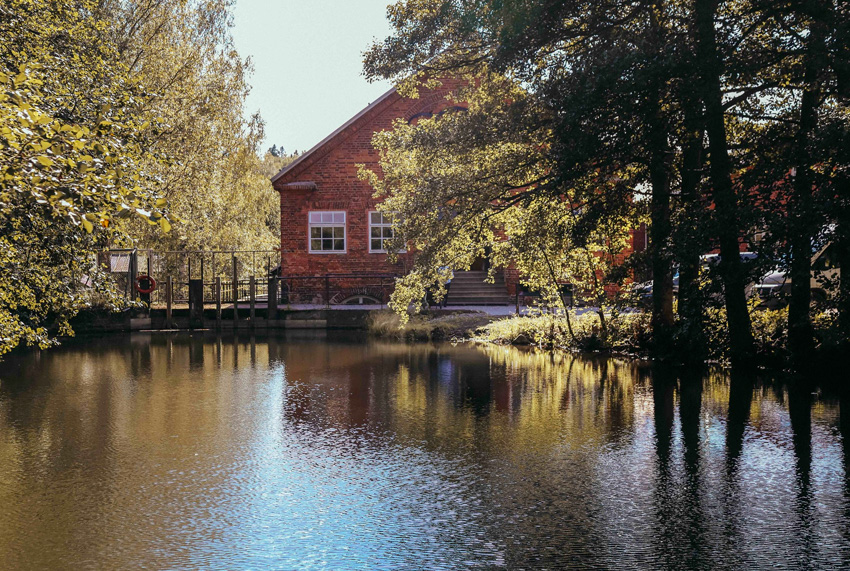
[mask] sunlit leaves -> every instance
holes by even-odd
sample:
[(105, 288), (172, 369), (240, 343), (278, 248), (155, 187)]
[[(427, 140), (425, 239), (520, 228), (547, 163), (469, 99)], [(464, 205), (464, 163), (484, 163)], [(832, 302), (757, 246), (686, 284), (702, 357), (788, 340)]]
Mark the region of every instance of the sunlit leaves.
[(22, 341), (44, 346), (51, 343), (54, 335), (71, 333), (68, 319), (80, 309), (96, 302), (113, 308), (117, 300), (111, 292), (109, 282), (95, 262), (94, 251), (110, 244), (128, 240), (112, 222), (131, 209), (144, 212), (162, 228), (161, 219), (174, 219), (166, 202), (160, 202), (158, 177), (147, 168), (151, 163), (150, 142), (162, 128), (161, 122), (144, 111), (145, 90), (128, 76), (113, 46), (104, 40), (105, 25), (93, 17), (96, 1), (74, 1), (7, 0), (0, 9), (0, 219), (0, 354)]
[[(277, 171), (266, 173), (257, 148), (263, 137), (262, 122), (258, 116), (246, 121), (243, 106), (248, 89), (249, 62), (242, 59), (233, 47), (229, 32), (231, 3), (223, 0), (196, 2), (189, 0), (149, 3), (141, 0), (113, 1), (100, 2), (101, 13), (115, 24), (110, 30), (131, 75), (155, 95), (148, 103), (151, 113), (169, 126), (151, 142), (149, 168), (162, 182), (161, 189), (169, 205), (169, 216), (165, 219), (150, 218), (152, 225), (134, 215), (120, 219), (142, 246), (166, 250), (189, 249), (267, 249), (279, 244), (279, 197), (267, 179)], [(177, 213), (183, 222), (169, 232), (175, 220), (171, 213)], [(169, 157), (164, 161), (152, 160), (159, 157)], [(163, 207), (155, 202), (154, 209)]]
[(442, 114), (412, 125), (397, 120), (392, 131), (377, 133), (373, 140), (381, 155), (381, 176), (362, 167), (360, 176), (371, 183), (382, 202), (379, 210), (397, 213), (396, 243), (388, 247), (391, 251), (406, 247), (416, 253), (411, 270), (398, 281), (390, 306), (400, 313), (420, 310), (427, 290), (440, 300), (454, 271), (467, 269), (477, 258), (488, 256), (494, 268), (515, 269), (524, 283), (543, 294), (543, 300), (551, 305), (560, 306), (559, 284), (571, 281), (596, 301), (605, 300), (605, 288), (611, 285), (607, 271), (618, 261), (606, 254), (614, 249), (619, 256), (634, 220), (614, 208), (605, 224), (597, 223), (584, 233), (582, 210), (591, 211), (586, 196), (604, 196), (603, 188), (622, 184), (627, 171), (619, 172), (621, 178), (611, 181), (597, 173), (565, 187), (559, 184), (549, 150), (551, 118), (548, 111), (539, 107), (520, 86), (498, 75), (477, 76), (456, 98), (466, 102), (468, 111)]
[[(136, 185), (131, 190), (127, 185), (133, 177), (139, 178), (140, 162), (144, 155), (142, 145), (145, 134), (136, 130), (130, 121), (115, 129), (116, 122), (110, 122), (114, 130), (122, 131), (121, 138), (99, 128), (92, 129), (84, 125), (70, 124), (48, 113), (51, 95), (43, 93), (42, 82), (32, 79), (38, 75), (22, 65), (24, 71), (0, 87), (0, 122), (3, 126), (0, 136), (0, 152), (3, 176), (0, 186), (3, 195), (51, 206), (53, 215), (82, 226), (85, 231), (91, 233), (94, 229), (81, 222), (86, 214), (96, 212), (108, 217), (117, 214), (122, 203), (129, 198), (141, 204), (156, 199), (155, 185), (144, 191)], [(161, 202), (155, 211), (161, 216), (167, 216), (166, 204)]]

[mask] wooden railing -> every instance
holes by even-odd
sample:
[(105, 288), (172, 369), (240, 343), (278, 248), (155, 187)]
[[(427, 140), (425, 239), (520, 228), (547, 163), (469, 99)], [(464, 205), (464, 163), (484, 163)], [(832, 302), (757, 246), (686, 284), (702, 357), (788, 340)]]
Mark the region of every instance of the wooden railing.
[[(288, 276), (265, 278), (230, 279), (218, 277), (206, 280), (177, 281), (168, 277), (150, 297), (151, 304), (157, 306), (171, 306), (197, 303), (202, 306), (209, 305), (230, 305), (265, 306), (297, 304), (326, 305), (383, 305), (387, 303), (394, 287), (396, 274), (328, 274), (308, 276)], [(268, 299), (271, 291), (273, 301)]]

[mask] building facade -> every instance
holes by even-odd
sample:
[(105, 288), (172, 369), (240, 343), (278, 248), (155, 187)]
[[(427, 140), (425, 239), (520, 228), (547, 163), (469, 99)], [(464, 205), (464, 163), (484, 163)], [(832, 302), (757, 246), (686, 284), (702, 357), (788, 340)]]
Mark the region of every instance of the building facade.
[(272, 180), (274, 188), (280, 193), (281, 217), (281, 274), (289, 276), (372, 273), (402, 274), (407, 260), (404, 254), (396, 265), (388, 263), (383, 243), (392, 233), (391, 224), (375, 209), (378, 202), (369, 183), (358, 178), (358, 163), (380, 174), (378, 152), (372, 147), (372, 138), (375, 132), (391, 129), (394, 120), (400, 117), (412, 122), (419, 117), (436, 114), (453, 104), (445, 97), (459, 86), (450, 82), (444, 82), (439, 90), (421, 90), (418, 99), (405, 98), (392, 89), (372, 103), (310, 150), (281, 170)]
[[(280, 193), (281, 227), (281, 276), (365, 275), (370, 274), (402, 275), (405, 271), (411, 254), (402, 254), (394, 265), (388, 261), (383, 243), (392, 233), (391, 225), (376, 209), (378, 202), (369, 183), (358, 178), (358, 164), (362, 164), (380, 175), (379, 156), (372, 144), (373, 133), (392, 128), (393, 121), (401, 117), (411, 123), (420, 117), (430, 117), (457, 105), (446, 97), (460, 87), (460, 82), (445, 81), (438, 90), (421, 90), (417, 99), (404, 98), (393, 88), (364, 109), (272, 178), (273, 187)], [(517, 274), (512, 268), (500, 273), (494, 286), (484, 286), (476, 265), (474, 274), (462, 276), (456, 273), (456, 278), (473, 282), (464, 301), (471, 302), (475, 299), (505, 302), (517, 292)], [(646, 236), (639, 230), (624, 255), (642, 249)], [(468, 286), (460, 285), (455, 288), (454, 298), (461, 300), (460, 289)]]

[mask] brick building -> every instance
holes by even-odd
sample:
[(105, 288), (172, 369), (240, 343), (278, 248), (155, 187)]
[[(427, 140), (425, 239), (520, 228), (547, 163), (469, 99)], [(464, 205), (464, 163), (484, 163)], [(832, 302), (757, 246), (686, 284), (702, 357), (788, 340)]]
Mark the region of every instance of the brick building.
[[(403, 254), (395, 265), (387, 261), (382, 239), (391, 235), (392, 228), (376, 209), (377, 201), (372, 197), (373, 191), (369, 183), (358, 178), (357, 164), (364, 164), (373, 171), (380, 173), (378, 152), (371, 146), (374, 132), (390, 129), (394, 120), (401, 117), (409, 121), (434, 115), (455, 104), (445, 97), (460, 86), (458, 82), (445, 81), (437, 91), (421, 90), (418, 99), (404, 98), (392, 88), (272, 178), (273, 187), (280, 193), (281, 217), (281, 273), (285, 276), (319, 276), (338, 274), (403, 274), (409, 259)], [(510, 270), (499, 275), (495, 284), (483, 284), (485, 261), (481, 261), (468, 272), (456, 272), (448, 298), (449, 304), (460, 305), (482, 303), (507, 304), (516, 291), (516, 272)], [(330, 293), (325, 296), (341, 301), (347, 296)], [(634, 244), (639, 249), (643, 237), (635, 237)], [(349, 280), (350, 289), (356, 289), (356, 281)], [(371, 298), (380, 295), (364, 290)]]
[[(445, 80), (438, 90), (421, 90), (417, 99), (404, 98), (393, 89), (383, 95), (307, 152), (285, 167), (271, 179), (274, 187), (281, 195), (281, 273), (286, 276), (321, 276), (329, 274), (403, 274), (409, 257), (403, 253), (396, 264), (389, 264), (383, 244), (384, 238), (391, 236), (392, 227), (376, 209), (377, 201), (372, 197), (373, 191), (368, 182), (358, 179), (358, 164), (364, 164), (373, 171), (380, 172), (378, 152), (371, 146), (374, 132), (390, 129), (394, 120), (400, 117), (410, 121), (435, 115), (455, 105), (445, 97), (458, 87), (459, 83)], [(456, 291), (455, 301), (508, 302), (504, 281), (493, 291), (489, 284), (478, 286), (478, 274), (457, 277), (459, 281), (467, 279), (475, 284), (466, 300)], [(357, 290), (356, 280), (348, 279), (349, 290)], [(363, 292), (378, 297), (371, 291)]]
[(404, 260), (393, 266), (387, 262), (382, 238), (390, 235), (391, 228), (375, 209), (377, 202), (372, 196), (374, 191), (368, 183), (357, 178), (357, 164), (362, 164), (379, 173), (378, 154), (371, 142), (374, 132), (390, 129), (395, 118), (404, 118), (411, 121), (418, 117), (438, 113), (451, 104), (445, 97), (456, 86), (444, 81), (443, 87), (436, 91), (422, 91), (417, 99), (404, 98), (391, 89), (273, 177), (272, 182), (281, 199), (281, 250), (282, 272), (287, 275), (322, 275), (328, 273), (400, 273), (403, 269)]

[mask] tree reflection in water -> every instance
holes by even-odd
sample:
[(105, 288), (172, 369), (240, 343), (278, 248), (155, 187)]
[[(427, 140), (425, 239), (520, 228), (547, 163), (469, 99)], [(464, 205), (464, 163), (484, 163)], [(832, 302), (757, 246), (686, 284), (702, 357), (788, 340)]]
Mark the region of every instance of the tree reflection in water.
[(493, 346), (389, 343), (324, 332), (261, 336), (241, 331), (237, 337), (208, 334), (113, 337), (107, 342), (76, 341), (56, 351), (19, 353), (6, 360), (0, 379), (0, 559), (7, 568), (130, 567), (223, 567), (448, 569), (473, 566), (515, 568), (841, 568), (850, 561), (850, 425), (846, 393), (838, 401), (804, 390), (715, 370), (666, 370), (635, 361)]

